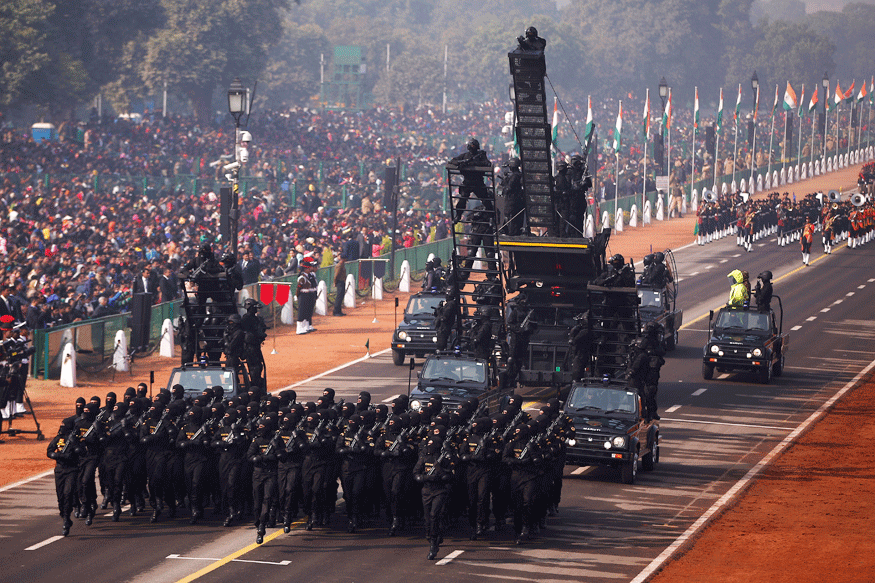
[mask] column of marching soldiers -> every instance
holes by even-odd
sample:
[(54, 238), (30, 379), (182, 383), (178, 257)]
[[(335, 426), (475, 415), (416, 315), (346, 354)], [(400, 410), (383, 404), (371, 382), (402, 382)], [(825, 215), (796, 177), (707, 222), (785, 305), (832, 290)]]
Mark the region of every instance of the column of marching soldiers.
[(361, 392), (355, 402), (335, 401), (333, 389), (326, 389), (316, 402), (298, 403), (293, 389), (273, 395), (257, 388), (225, 400), (221, 386), (205, 390), (196, 399), (186, 399), (181, 384), (147, 399), (145, 383), (136, 390), (130, 387), (120, 401), (110, 392), (102, 408), (99, 396), (77, 399), (75, 414), (65, 419), (48, 447), (48, 456), (56, 461), (55, 480), (64, 536), (70, 532), (73, 514), (90, 526), (98, 509), (98, 485), (103, 494), (103, 508), (112, 508), (112, 521), (120, 521), (123, 501), (129, 502), (131, 516), (150, 511), (152, 524), (188, 507), (192, 525), (199, 521), (210, 504), (226, 526), (249, 519), (255, 525), (257, 542), (262, 543), (267, 529), (281, 523), (287, 533), (302, 510), (307, 530), (329, 526), (341, 484), (349, 533), (364, 527), (380, 527), (383, 512), (389, 537), (424, 520), (430, 556), (434, 560), (449, 520), (467, 515), (471, 540), (502, 529), (511, 518), (516, 544), (535, 537), (547, 517), (559, 511), (566, 440), (573, 437), (574, 429), (554, 398), (533, 417), (523, 410), (520, 396), (511, 396), (500, 412), (489, 415), (475, 397), (449, 409), (437, 395), (417, 411), (409, 410), (406, 394), (387, 404), (372, 405), (369, 392)]
[(749, 252), (753, 252), (753, 243), (764, 237), (774, 234), (780, 248), (799, 240), (802, 250), (804, 263), (809, 264), (810, 247), (816, 231), (820, 231), (824, 254), (830, 254), (834, 246), (847, 239), (849, 248), (857, 248), (871, 241), (875, 232), (875, 204), (871, 198), (862, 197), (857, 200), (831, 200), (822, 193), (810, 193), (800, 200), (791, 199), (789, 193), (780, 194), (775, 191), (762, 200), (748, 200), (741, 193), (717, 196), (701, 205), (697, 211), (697, 244), (703, 245), (735, 233), (737, 245)]

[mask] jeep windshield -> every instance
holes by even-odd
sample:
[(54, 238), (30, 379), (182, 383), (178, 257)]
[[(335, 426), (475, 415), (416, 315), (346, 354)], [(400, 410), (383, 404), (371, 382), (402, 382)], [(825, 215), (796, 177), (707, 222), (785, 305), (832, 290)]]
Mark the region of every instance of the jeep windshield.
[(643, 308), (651, 307), (656, 308), (662, 308), (662, 295), (660, 291), (645, 289), (639, 289), (637, 293), (640, 299), (640, 307)]
[(445, 298), (443, 295), (431, 295), (427, 296), (417, 296), (411, 297), (405, 310), (405, 318), (413, 318), (425, 316), (434, 316), (434, 311)]
[(487, 377), (486, 366), (484, 362), (473, 361), (450, 358), (431, 358), (426, 361), (421, 374), (421, 379), (425, 381), (463, 382), (486, 383)]
[(201, 394), (204, 389), (216, 386), (223, 386), (225, 398), (235, 396), (233, 372), (229, 369), (223, 369), (219, 367), (207, 367), (193, 366), (191, 367), (173, 369), (167, 386), (170, 390), (176, 383), (184, 386), (185, 397), (195, 397)]
[(576, 387), (569, 397), (566, 408), (571, 411), (583, 413), (589, 411), (597, 413), (625, 413), (632, 414), (636, 413), (636, 392), (598, 387)]
[(726, 329), (740, 330), (748, 332), (770, 332), (770, 323), (769, 314), (750, 311), (724, 310), (718, 316), (715, 328)]

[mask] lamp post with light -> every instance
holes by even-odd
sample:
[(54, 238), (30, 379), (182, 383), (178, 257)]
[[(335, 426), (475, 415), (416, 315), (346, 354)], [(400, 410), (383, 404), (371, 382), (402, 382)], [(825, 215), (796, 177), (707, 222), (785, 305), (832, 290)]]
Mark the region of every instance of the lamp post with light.
[[(665, 129), (663, 125), (663, 121), (665, 113), (666, 99), (669, 92), (669, 88), (667, 84), (666, 79), (662, 77), (658, 86), (658, 93), (661, 100), (663, 114), (660, 118), (660, 137), (662, 141), (664, 139)], [(663, 156), (665, 159), (664, 150), (664, 143), (662, 144), (663, 150)], [(666, 175), (668, 175), (670, 167), (666, 169)]]
[(232, 183), (232, 189), (229, 208), (229, 236), (231, 244), (231, 253), (236, 257), (237, 253), (238, 237), (239, 203), (239, 178), (241, 165), (247, 160), (241, 159), (240, 126), (240, 119), (244, 113), (249, 113), (249, 90), (244, 88), (239, 78), (235, 78), (228, 90), (228, 109), (235, 121), (235, 134), (234, 138), (235, 162), (225, 167), (228, 177)]

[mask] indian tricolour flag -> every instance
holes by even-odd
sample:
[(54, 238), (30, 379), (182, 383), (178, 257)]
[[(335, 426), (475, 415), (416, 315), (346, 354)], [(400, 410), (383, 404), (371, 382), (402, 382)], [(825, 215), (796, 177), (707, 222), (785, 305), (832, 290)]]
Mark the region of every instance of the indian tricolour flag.
[(798, 101), (798, 117), (802, 118), (803, 116), (805, 106), (804, 105), (804, 97), (805, 89), (803, 83), (801, 90)]
[(716, 123), (716, 131), (719, 135), (722, 129), (722, 123), (724, 104), (723, 94), (723, 90), (721, 86), (718, 108)]
[(694, 128), (698, 128), (700, 116), (699, 113), (699, 104), (698, 89), (699, 88), (695, 87), (694, 108)]
[(783, 108), (787, 111), (791, 110), (796, 109), (797, 105), (797, 99), (796, 94), (788, 80), (787, 85), (785, 91), (783, 101)]
[(619, 104), (618, 116), (617, 118), (614, 131), (614, 144), (613, 144), (615, 152), (619, 152), (621, 146), (622, 128), (622, 102), (620, 99)]
[(740, 108), (742, 95), (742, 87), (739, 83), (738, 89), (738, 93), (737, 98), (734, 115), (734, 121), (737, 126), (738, 120), (740, 112)]
[(554, 96), (554, 108), (552, 122), (552, 141), (554, 145), (558, 138), (559, 115), (558, 110), (558, 98)]
[(853, 98), (853, 94), (855, 86), (855, 79), (852, 83), (852, 84), (848, 90), (844, 92), (843, 97), (844, 100), (850, 100)]
[(861, 87), (857, 97), (857, 101), (858, 103), (863, 101), (867, 94), (867, 91), (866, 86), (864, 81), (862, 84), (861, 82)]
[(842, 91), (840, 87), (840, 83), (838, 80), (836, 83), (835, 91), (830, 109), (831, 110), (838, 106), (841, 102), (843, 98), (844, 93)]
[(588, 109), (585, 127), (586, 139), (589, 140), (593, 134), (594, 128), (593, 116), (592, 107), (591, 96), (588, 96)]
[(773, 108), (771, 114), (774, 115), (779, 101), (779, 89), (778, 85), (776, 85), (775, 98), (774, 97)]
[(663, 114), (663, 127), (670, 130), (671, 123), (672, 119), (672, 93), (671, 88), (669, 88), (668, 101), (667, 99), (666, 107)]
[(646, 91), (646, 96), (644, 109), (643, 116), (643, 130), (644, 140), (647, 141), (649, 137), (650, 119), (649, 87)]
[(818, 89), (819, 89), (816, 85), (808, 106), (808, 112), (810, 113), (814, 111), (817, 105), (818, 101)]

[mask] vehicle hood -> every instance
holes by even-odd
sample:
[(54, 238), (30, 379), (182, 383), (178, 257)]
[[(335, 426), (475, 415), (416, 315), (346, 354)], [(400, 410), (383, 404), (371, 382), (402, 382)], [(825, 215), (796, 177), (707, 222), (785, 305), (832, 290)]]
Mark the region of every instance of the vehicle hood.
[(749, 332), (737, 332), (721, 331), (714, 334), (711, 340), (712, 343), (724, 343), (744, 345), (755, 344), (761, 344), (765, 339), (770, 338), (768, 334)]
[(631, 415), (612, 415), (584, 414), (566, 411), (566, 413), (572, 420), (577, 437), (581, 438), (586, 435), (625, 435), (638, 425), (639, 421)]

